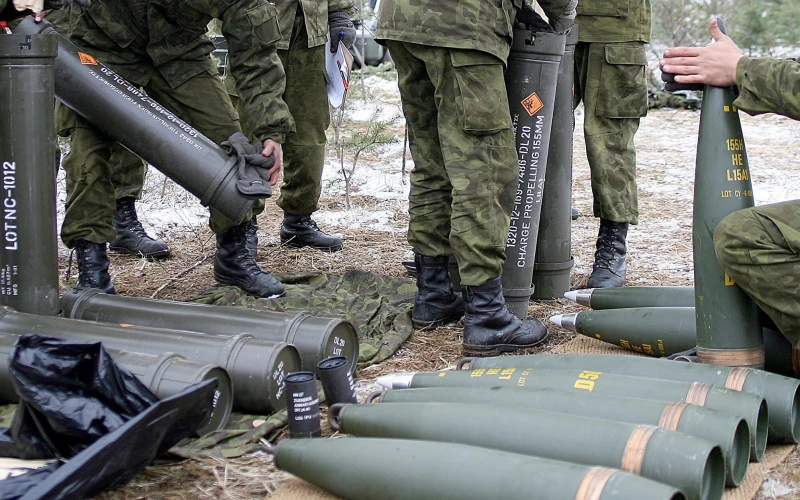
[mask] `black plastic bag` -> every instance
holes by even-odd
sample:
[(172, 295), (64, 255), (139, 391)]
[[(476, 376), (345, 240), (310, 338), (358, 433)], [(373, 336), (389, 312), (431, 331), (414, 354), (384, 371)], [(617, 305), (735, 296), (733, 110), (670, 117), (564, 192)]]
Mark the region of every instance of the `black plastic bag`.
[(116, 364), (99, 343), (84, 343), (28, 334), (19, 339), (8, 360), (14, 388), (21, 400), (9, 431), (0, 436), (0, 456), (28, 459), (71, 458), (101, 437), (117, 429), (131, 418), (157, 402), (158, 398), (131, 373)]

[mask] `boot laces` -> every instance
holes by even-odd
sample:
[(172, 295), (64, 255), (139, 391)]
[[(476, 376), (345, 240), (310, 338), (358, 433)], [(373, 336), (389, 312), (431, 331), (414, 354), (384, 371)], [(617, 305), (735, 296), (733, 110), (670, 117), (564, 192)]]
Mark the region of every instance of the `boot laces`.
[(616, 252), (614, 246), (616, 242), (616, 228), (610, 227), (612, 228), (603, 228), (599, 236), (598, 241), (601, 243), (595, 253), (595, 266), (611, 270), (614, 263), (618, 260), (619, 256)]
[(264, 272), (253, 258), (247, 249), (243, 244), (241, 247), (237, 248), (236, 252), (233, 258), (234, 261), (240, 266), (253, 274), (258, 274)]
[(146, 232), (139, 220), (134, 206), (129, 205), (122, 208), (122, 213), (127, 224), (127, 230), (140, 238), (145, 238), (152, 239)]

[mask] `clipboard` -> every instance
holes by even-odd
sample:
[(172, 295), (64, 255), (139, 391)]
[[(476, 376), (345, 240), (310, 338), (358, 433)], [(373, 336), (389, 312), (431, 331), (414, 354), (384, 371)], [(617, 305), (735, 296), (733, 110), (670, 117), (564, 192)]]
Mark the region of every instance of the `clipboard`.
[(329, 82), (327, 88), (328, 98), (330, 103), (333, 108), (339, 108), (344, 105), (349, 84), (353, 62), (353, 57), (343, 43), (339, 43), (338, 49), (336, 53), (330, 53), (330, 39), (325, 44), (326, 64), (326, 70)]

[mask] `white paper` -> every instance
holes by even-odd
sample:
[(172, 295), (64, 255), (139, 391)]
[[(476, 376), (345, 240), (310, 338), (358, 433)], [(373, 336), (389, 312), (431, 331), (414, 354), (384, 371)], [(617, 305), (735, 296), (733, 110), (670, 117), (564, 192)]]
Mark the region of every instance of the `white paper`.
[(328, 40), (325, 47), (326, 61), (326, 68), (329, 78), (329, 83), (327, 87), (328, 98), (330, 103), (334, 108), (338, 108), (343, 104), (346, 95), (349, 78), (349, 73), (347, 61), (344, 52), (344, 44), (340, 43), (336, 53), (330, 53), (330, 41)]

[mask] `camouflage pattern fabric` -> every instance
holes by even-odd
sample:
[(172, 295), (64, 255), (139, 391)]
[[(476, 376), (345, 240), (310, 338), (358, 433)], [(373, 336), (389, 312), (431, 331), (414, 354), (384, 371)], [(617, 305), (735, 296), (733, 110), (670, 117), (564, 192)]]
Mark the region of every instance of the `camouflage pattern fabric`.
[(409, 142), (415, 166), (411, 174), (408, 240), (416, 253), (428, 256), (456, 256), (462, 285), (478, 286), (500, 275), (505, 258), (505, 244), (510, 221), (509, 216), (517, 181), (518, 168), (501, 59), (484, 52), (421, 45), (390, 40), (387, 44), (396, 66), (403, 110), (409, 129)]
[(351, 10), (354, 5), (354, 0), (282, 0), (275, 3), (278, 13), (278, 24), (282, 37), (278, 44), (278, 50), (288, 50), (293, 43), (292, 38), (295, 28), (296, 18), (302, 17), (307, 36), (305, 48), (317, 47), (326, 43), (328, 32), (328, 13)]
[[(379, 40), (392, 40), (429, 46), (480, 51), (495, 56), (505, 64), (509, 53), (513, 30), (513, 22), (517, 11), (523, 4), (525, 0), (382, 0), (378, 16), (378, 28), (375, 38)], [(542, 0), (538, 2), (550, 18), (558, 18), (564, 15), (569, 4), (569, 0)]]
[(140, 198), (148, 165), (140, 158), (125, 148), (121, 144), (116, 143), (111, 152), (109, 163), (111, 182), (114, 187), (115, 199), (126, 197)]
[[(60, 104), (57, 108), (56, 124), (60, 135), (71, 137), (71, 151), (63, 160), (62, 165), (67, 173), (67, 195), (65, 215), (61, 232), (61, 239), (68, 248), (72, 248), (77, 237), (96, 243), (110, 242), (116, 234), (112, 221), (116, 209), (115, 192), (109, 160), (116, 142), (98, 130), (67, 107)], [(197, 75), (174, 89), (156, 72), (151, 77), (144, 89), (152, 98), (185, 120), (216, 143), (222, 142), (239, 129), (238, 116), (217, 76), (208, 72)], [(214, 232), (220, 233), (233, 226), (234, 222), (212, 209), (210, 226)], [(260, 213), (265, 205), (258, 201), (253, 208), (253, 213)]]
[(214, 48), (212, 42), (204, 35), (207, 24), (215, 17), (221, 20), (223, 33), (228, 43), (231, 68), (247, 114), (254, 121), (247, 125), (260, 140), (271, 139), (281, 143), (294, 126), (287, 107), (280, 97), (284, 93), (285, 76), (276, 51), (281, 35), (278, 27), (276, 6), (266, 0), (247, 0), (232, 3), (228, 0), (120, 0), (112, 2), (94, 2), (86, 9), (70, 5), (70, 40), (134, 84), (147, 88), (151, 78), (158, 77), (174, 90), (197, 75), (218, 74), (210, 54)]
[(195, 301), (207, 304), (241, 307), (258, 311), (289, 312), (308, 311), (315, 315), (344, 318), (353, 323), (357, 330), (360, 339), (359, 366), (366, 366), (380, 362), (391, 356), (412, 333), (411, 314), (416, 287), (415, 282), (409, 279), (377, 275), (362, 271), (351, 271), (339, 276), (311, 272), (285, 273), (273, 273), (274, 277), (286, 286), (286, 296), (275, 299), (257, 298), (235, 287), (213, 287), (198, 297)]
[(736, 79), (739, 90), (739, 96), (733, 103), (747, 113), (754, 115), (771, 112), (783, 115), (800, 121), (800, 58), (782, 60), (764, 57), (755, 58), (745, 56), (740, 59), (737, 66)]
[(578, 42), (575, 51), (575, 106), (584, 101), (584, 134), (591, 179), (594, 202), (593, 208), (594, 216), (617, 222), (638, 223), (638, 205), (636, 179), (636, 153), (634, 145), (634, 136), (639, 127), (640, 117), (645, 116), (648, 108), (647, 93), (646, 60), (644, 44), (640, 42), (614, 43), (592, 43)]
[(579, 0), (577, 8), (577, 15), (576, 22), (579, 26), (578, 35), (580, 42), (628, 42), (633, 41), (650, 42), (651, 32), (651, 0)]
[(729, 215), (718, 224), (714, 234), (714, 243), (716, 254), (722, 268), (770, 317), (784, 336), (796, 347), (800, 347), (800, 201), (791, 201), (742, 210)]

